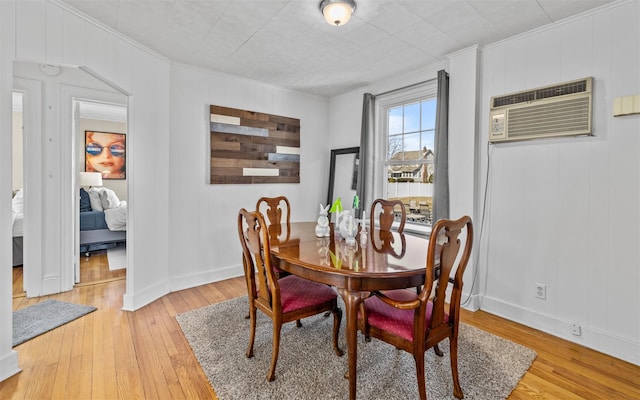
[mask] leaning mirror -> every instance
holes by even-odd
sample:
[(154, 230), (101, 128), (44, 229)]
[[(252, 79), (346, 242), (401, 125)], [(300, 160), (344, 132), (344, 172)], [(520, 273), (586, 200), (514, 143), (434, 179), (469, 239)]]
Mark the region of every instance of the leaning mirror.
[(356, 193), (357, 187), (357, 181), (359, 162), (359, 147), (351, 147), (347, 148), (335, 149), (331, 150), (330, 168), (330, 172), (328, 189), (327, 204), (332, 204), (337, 198), (341, 198), (344, 209), (351, 208), (353, 199)]

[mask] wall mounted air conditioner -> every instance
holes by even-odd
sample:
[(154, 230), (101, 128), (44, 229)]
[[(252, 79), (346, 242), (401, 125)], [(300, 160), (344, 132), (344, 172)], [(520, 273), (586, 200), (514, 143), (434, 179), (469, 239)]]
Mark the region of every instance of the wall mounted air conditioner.
[(489, 142), (498, 142), (562, 136), (591, 135), (592, 105), (592, 91), (593, 77), (582, 79), (505, 95), (492, 97), (490, 107), (490, 119)]

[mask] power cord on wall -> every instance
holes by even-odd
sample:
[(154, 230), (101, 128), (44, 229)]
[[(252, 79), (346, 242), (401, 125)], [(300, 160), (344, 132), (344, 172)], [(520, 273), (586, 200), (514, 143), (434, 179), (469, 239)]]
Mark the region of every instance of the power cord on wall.
[[(478, 270), (479, 264), (480, 252), (484, 228), (484, 225), (487, 207), (487, 196), (488, 192), (491, 162), (491, 153), (490, 149), (492, 149), (491, 142), (487, 141), (487, 164), (483, 200), (482, 214), (478, 233), (478, 237), (476, 249), (476, 257), (474, 263), (474, 273), (472, 281), (472, 285), (467, 298), (462, 303), (463, 306), (467, 306), (473, 296), (474, 289), (479, 276)], [(486, 283), (488, 268), (488, 263), (485, 272), (485, 283)], [(485, 296), (480, 296), (480, 306), (484, 297)]]

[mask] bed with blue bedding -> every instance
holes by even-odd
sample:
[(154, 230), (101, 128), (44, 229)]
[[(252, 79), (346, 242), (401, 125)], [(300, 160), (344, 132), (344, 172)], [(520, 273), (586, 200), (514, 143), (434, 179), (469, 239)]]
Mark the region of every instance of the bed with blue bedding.
[(92, 211), (81, 211), (80, 216), (80, 230), (89, 230), (104, 229), (108, 229), (105, 218), (105, 214), (104, 211)]
[[(120, 201), (110, 189), (100, 188), (93, 192), (96, 209), (92, 208), (90, 197), (86, 190), (80, 188), (80, 252), (88, 256), (93, 251), (104, 250), (116, 247), (120, 243), (126, 243), (126, 220), (127, 208), (126, 201)], [(23, 223), (24, 219), (23, 190), (21, 189), (13, 194), (12, 202), (13, 258), (13, 266), (19, 266), (23, 264)], [(106, 208), (102, 207), (103, 203)]]
[[(114, 248), (117, 244), (126, 242), (126, 222), (124, 228), (121, 224), (117, 224), (117, 219), (121, 217), (126, 218), (126, 202), (122, 202), (118, 201), (118, 206), (106, 209), (102, 207), (102, 201), (99, 207), (94, 198), (93, 206), (100, 209), (93, 209), (89, 193), (81, 188), (80, 191), (80, 252), (84, 253), (88, 257), (92, 251), (104, 250)], [(105, 192), (103, 188), (97, 192), (101, 193)], [(110, 228), (109, 224), (109, 220), (113, 221)], [(107, 201), (103, 205), (108, 206)]]

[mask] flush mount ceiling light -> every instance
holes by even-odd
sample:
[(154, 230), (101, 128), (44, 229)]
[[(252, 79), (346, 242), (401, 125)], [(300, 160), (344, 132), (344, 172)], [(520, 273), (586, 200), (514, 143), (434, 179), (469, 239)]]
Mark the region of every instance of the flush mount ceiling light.
[(353, 0), (323, 0), (320, 4), (320, 9), (324, 16), (326, 22), (332, 25), (338, 26), (346, 24), (350, 19), (353, 12), (355, 11), (356, 5)]

